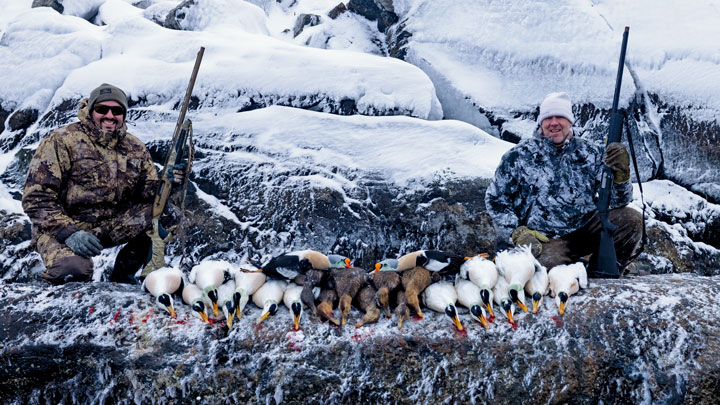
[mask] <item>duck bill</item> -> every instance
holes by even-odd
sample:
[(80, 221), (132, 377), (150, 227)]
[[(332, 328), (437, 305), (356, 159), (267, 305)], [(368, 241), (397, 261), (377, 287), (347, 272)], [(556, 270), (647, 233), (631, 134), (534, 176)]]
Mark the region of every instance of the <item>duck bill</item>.
[(464, 329), (464, 328), (457, 316), (454, 316), (452, 319), (453, 322), (458, 331), (463, 331)]
[(351, 260), (349, 258), (345, 258), (344, 261), (345, 267), (347, 268), (351, 267)]
[(234, 313), (230, 313), (227, 319), (227, 324), (228, 328), (232, 328), (233, 321), (234, 315)]
[(242, 317), (242, 311), (237, 308), (236, 307), (234, 314), (235, 312), (235, 316), (239, 321)]
[(494, 312), (490, 303), (488, 303), (487, 302), (486, 307), (491, 318), (493, 318), (495, 317)]
[(532, 312), (533, 314), (537, 314), (539, 310), (540, 302), (539, 300), (533, 300), (533, 307)]
[(398, 329), (401, 329), (403, 325), (404, 319), (400, 318), (399, 320), (398, 318)]
[(293, 329), (294, 331), (298, 331), (300, 330), (299, 325), (300, 316), (298, 315), (293, 314)]
[(265, 320), (270, 316), (270, 312), (268, 311), (266, 312), (265, 312), (256, 320), (256, 324), (260, 324), (261, 323)]
[(511, 324), (515, 324), (515, 322), (513, 318), (511, 310), (507, 310), (506, 313), (508, 319)]
[(213, 309), (213, 313), (216, 318), (219, 317), (219, 308), (217, 302), (212, 302)]
[(566, 302), (561, 302), (559, 307), (558, 311), (560, 315), (563, 315), (565, 311)]
[(385, 307), (384, 306), (384, 311), (386, 315), (387, 319), (391, 319), (392, 317), (392, 315), (390, 311), (389, 306)]
[(375, 268), (372, 273), (376, 273), (380, 271), (381, 265), (380, 263), (376, 263), (375, 266)]
[(175, 312), (173, 307), (172, 306), (168, 306), (167, 309), (171, 317), (175, 319), (177, 318), (177, 316)]
[(489, 329), (489, 325), (490, 327), (488, 320), (485, 318), (486, 317), (481, 315), (478, 319), (479, 319), (479, 322), (484, 329)]
[(519, 300), (516, 302), (521, 309), (526, 313), (530, 312), (529, 311), (528, 308), (523, 301)]
[(209, 320), (207, 315), (204, 311), (202, 312), (198, 312), (203, 322), (208, 323), (209, 323)]

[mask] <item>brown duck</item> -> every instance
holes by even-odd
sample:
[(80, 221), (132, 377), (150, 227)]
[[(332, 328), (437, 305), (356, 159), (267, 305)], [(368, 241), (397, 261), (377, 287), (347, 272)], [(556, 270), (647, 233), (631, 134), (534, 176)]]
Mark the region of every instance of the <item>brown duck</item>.
[(398, 329), (402, 329), (403, 322), (409, 318), (410, 312), (408, 307), (406, 295), (404, 291), (400, 290), (397, 294), (397, 305), (395, 309), (395, 314), (398, 321)]
[(331, 269), (331, 284), (334, 284), (336, 293), (339, 298), (339, 306), (341, 318), (340, 322), (341, 326), (345, 326), (351, 307), (352, 300), (361, 288), (366, 284), (365, 279), (365, 270), (354, 267)]
[(419, 299), (419, 295), (431, 282), (431, 278), (430, 271), (422, 267), (418, 266), (414, 268), (403, 272), (402, 279), (402, 284), (405, 291), (408, 306), (416, 311), (418, 317), (422, 318), (423, 316), (420, 306)]
[(355, 305), (362, 310), (365, 314), (361, 320), (354, 325), (358, 328), (364, 325), (377, 322), (380, 316), (380, 311), (376, 304), (376, 289), (369, 285), (365, 285), (356, 296)]
[(326, 319), (339, 326), (340, 324), (339, 320), (335, 316), (333, 312), (338, 300), (337, 292), (333, 289), (328, 288), (326, 289), (322, 289), (318, 298), (320, 302), (317, 307), (317, 311), (321, 317)]
[(390, 307), (390, 295), (400, 286), (400, 276), (397, 272), (390, 270), (386, 271), (377, 269), (381, 265), (377, 264), (376, 268), (377, 272), (369, 273), (368, 278), (377, 290), (377, 300), (389, 320), (391, 318)]

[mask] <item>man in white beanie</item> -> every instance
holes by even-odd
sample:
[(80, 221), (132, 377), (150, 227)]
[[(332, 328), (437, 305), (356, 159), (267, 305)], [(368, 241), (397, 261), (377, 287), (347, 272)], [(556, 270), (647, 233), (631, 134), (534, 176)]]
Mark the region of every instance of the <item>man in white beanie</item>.
[(567, 93), (549, 93), (542, 102), (537, 120), (538, 129), (532, 138), (523, 140), (504, 155), (485, 197), (486, 206), (493, 220), (498, 236), (498, 250), (512, 245), (530, 245), (539, 262), (549, 269), (560, 264), (569, 264), (591, 254), (588, 273), (592, 277), (596, 266), (596, 254), (602, 228), (596, 206), (601, 171), (604, 165), (610, 167), (614, 175), (609, 218), (618, 228), (613, 237), (618, 261), (622, 270), (631, 262), (642, 235), (642, 214), (626, 206), (632, 199), (628, 152), (621, 143), (611, 143), (605, 150), (583, 139), (576, 137), (572, 129), (574, 118), (571, 101)]

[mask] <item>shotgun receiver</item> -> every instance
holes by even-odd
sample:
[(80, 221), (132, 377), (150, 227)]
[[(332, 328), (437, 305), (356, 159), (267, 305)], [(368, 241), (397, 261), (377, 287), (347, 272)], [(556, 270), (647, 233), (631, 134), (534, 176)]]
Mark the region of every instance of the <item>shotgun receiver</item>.
[[(597, 255), (597, 265), (596, 276), (606, 278), (619, 278), (620, 276), (614, 244), (613, 235), (617, 227), (609, 221), (609, 209), (612, 187), (614, 183), (613, 171), (605, 165), (602, 170), (600, 187), (598, 191), (597, 209), (602, 225), (601, 237)], [(622, 43), (610, 120), (609, 130), (606, 145), (615, 142), (620, 142), (622, 137), (623, 114), (618, 111), (619, 99), (629, 31), (629, 27), (625, 27)]]
[[(196, 57), (195, 63), (176, 125), (170, 148), (166, 157), (159, 181), (159, 185), (153, 205), (152, 218), (153, 227), (146, 232), (151, 240), (151, 247), (150, 254), (140, 276), (144, 277), (154, 270), (164, 267), (165, 240), (167, 234), (161, 236), (159, 220), (165, 208), (172, 187), (171, 180), (173, 176), (172, 168), (181, 162), (186, 149), (193, 147), (186, 144), (192, 133), (192, 124), (190, 120), (185, 120), (185, 117), (204, 52), (204, 47), (201, 47)], [(185, 175), (189, 175), (189, 166)]]

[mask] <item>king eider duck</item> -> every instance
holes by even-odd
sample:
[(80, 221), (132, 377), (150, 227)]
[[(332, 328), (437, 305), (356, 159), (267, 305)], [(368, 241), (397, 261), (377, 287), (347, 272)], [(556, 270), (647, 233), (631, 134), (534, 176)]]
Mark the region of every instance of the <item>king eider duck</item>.
[(261, 316), (256, 321), (257, 325), (261, 323), (270, 316), (274, 316), (277, 312), (279, 308), (278, 305), (282, 301), (285, 290), (288, 284), (285, 280), (267, 280), (252, 296), (253, 303), (257, 306), (262, 309)]
[(255, 293), (266, 281), (266, 274), (252, 270), (245, 270), (241, 269), (235, 273), (235, 291), (233, 297), (237, 320), (241, 319), (243, 311), (251, 295)]
[(587, 275), (585, 267), (581, 262), (568, 265), (559, 265), (552, 268), (548, 273), (550, 293), (551, 297), (554, 297), (558, 308), (558, 312), (562, 315), (564, 313), (568, 298), (572, 295), (578, 292), (580, 288), (587, 288), (588, 284)]
[(480, 293), (482, 301), (490, 316), (490, 320), (494, 319), (494, 312), (492, 306), (494, 296), (493, 289), (497, 283), (498, 273), (495, 263), (485, 258), (484, 255), (478, 255), (466, 260), (460, 267), (460, 277), (470, 281), (480, 288)]
[(463, 326), (458, 317), (457, 309), (455, 305), (457, 301), (457, 293), (454, 286), (450, 283), (446, 281), (439, 281), (428, 286), (423, 293), (423, 301), (427, 307), (437, 312), (444, 313), (447, 317), (455, 326), (460, 331), (464, 330)]
[(201, 289), (196, 285), (188, 282), (184, 287), (182, 294), (183, 302), (191, 307), (192, 311), (192, 315), (200, 319), (204, 322), (209, 322), (207, 312), (208, 304)]
[(424, 268), (432, 272), (438, 272), (444, 275), (458, 274), (457, 273), (462, 262), (462, 257), (452, 253), (434, 250), (420, 250), (401, 256), (398, 260), (397, 271), (401, 272), (412, 269), (419, 266)]
[(143, 289), (153, 295), (156, 299), (156, 304), (161, 308), (169, 313), (172, 318), (176, 318), (176, 314), (174, 310), (174, 302), (171, 295), (183, 290), (183, 275), (180, 269), (165, 267), (153, 271), (147, 275), (142, 284)]
[(234, 302), (235, 282), (234, 280), (230, 280), (218, 286), (218, 307), (221, 309), (226, 321), (228, 329), (232, 328), (233, 321), (236, 310)]
[(531, 245), (525, 245), (506, 250), (498, 253), (495, 259), (495, 263), (498, 270), (498, 274), (508, 282), (509, 295), (514, 303), (518, 305), (525, 312), (529, 311), (524, 301), (525, 297), (524, 291), (526, 283), (533, 277), (536, 272), (542, 271), (542, 266), (534, 257), (531, 250)]
[(330, 261), (327, 256), (319, 252), (311, 250), (303, 250), (283, 254), (273, 258), (261, 268), (262, 272), (271, 277), (278, 278), (283, 278), (289, 281), (293, 280), (299, 275), (304, 274), (309, 270), (313, 269), (318, 270), (328, 270), (330, 267)]
[(486, 329), (490, 327), (485, 312), (485, 307), (481, 295), (481, 289), (472, 282), (461, 278), (457, 280), (457, 282), (455, 286), (459, 304), (464, 306), (470, 310), (471, 317), (479, 323)]
[(549, 279), (547, 269), (541, 265), (539, 271), (536, 270), (532, 278), (525, 284), (525, 292), (533, 299), (533, 306), (532, 313), (537, 315), (544, 295), (548, 294), (549, 288)]
[(212, 303), (213, 313), (215, 317), (219, 317), (218, 300), (218, 295), (217, 288), (231, 278), (230, 273), (231, 265), (227, 261), (221, 260), (209, 260), (200, 263), (192, 268), (189, 278), (190, 282), (194, 282), (203, 292), (204, 296)]

